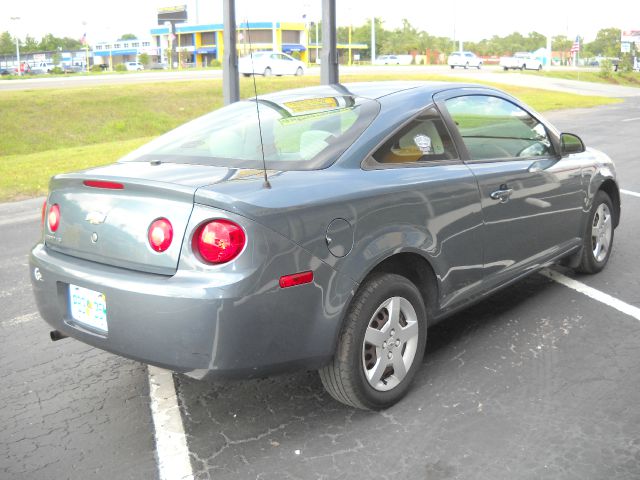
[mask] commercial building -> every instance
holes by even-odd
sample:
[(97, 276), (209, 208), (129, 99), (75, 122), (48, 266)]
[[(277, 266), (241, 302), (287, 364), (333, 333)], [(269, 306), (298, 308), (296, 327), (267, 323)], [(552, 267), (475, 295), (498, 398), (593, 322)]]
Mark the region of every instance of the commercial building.
[[(162, 60), (168, 63), (191, 64), (201, 67), (210, 66), (212, 62), (221, 60), (224, 51), (223, 32), (223, 24), (214, 24), (192, 25), (180, 23), (160, 26), (151, 30), (151, 35), (154, 39), (153, 44), (159, 49)], [(308, 61), (306, 24), (302, 23), (274, 22), (260, 22), (256, 23), (240, 23), (237, 28), (237, 46), (239, 55), (246, 55), (252, 50), (274, 50), (295, 55), (303, 61)], [(169, 51), (177, 52), (173, 62), (169, 62)]]

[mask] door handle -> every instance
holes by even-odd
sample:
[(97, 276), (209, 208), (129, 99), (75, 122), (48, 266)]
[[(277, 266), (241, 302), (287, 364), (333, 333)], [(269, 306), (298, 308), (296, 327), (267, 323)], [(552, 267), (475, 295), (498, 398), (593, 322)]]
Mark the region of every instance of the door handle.
[(501, 203), (506, 203), (509, 199), (513, 192), (513, 189), (507, 188), (507, 186), (505, 185), (501, 185), (499, 190), (497, 190), (491, 193), (490, 196), (492, 199), (501, 201), (499, 202)]

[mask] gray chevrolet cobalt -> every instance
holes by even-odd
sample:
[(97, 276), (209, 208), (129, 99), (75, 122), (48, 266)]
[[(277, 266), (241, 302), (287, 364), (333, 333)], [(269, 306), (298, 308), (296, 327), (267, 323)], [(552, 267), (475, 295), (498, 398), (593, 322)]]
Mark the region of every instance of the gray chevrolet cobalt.
[(606, 155), (588, 147), (574, 134), (562, 133), (517, 99), (491, 87), (448, 83), (384, 82), (323, 86), (273, 93), (226, 106), (169, 132), (109, 166), (54, 176), (42, 214), (43, 236), (30, 254), (30, 276), (41, 317), (52, 326), (52, 339), (71, 337), (104, 350), (201, 379), (258, 377), (297, 369), (317, 369), (327, 391), (338, 401), (357, 408), (384, 409), (403, 398), (423, 361), (429, 326), (544, 267), (558, 262), (584, 273), (596, 273), (607, 265), (620, 215), (620, 198), (614, 165)]

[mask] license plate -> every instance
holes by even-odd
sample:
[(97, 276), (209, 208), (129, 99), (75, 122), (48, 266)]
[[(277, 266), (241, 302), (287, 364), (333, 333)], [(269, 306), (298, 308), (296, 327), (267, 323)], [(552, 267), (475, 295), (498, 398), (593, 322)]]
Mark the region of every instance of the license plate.
[(71, 284), (69, 286), (69, 296), (71, 315), (75, 321), (104, 333), (108, 332), (106, 300), (105, 294)]

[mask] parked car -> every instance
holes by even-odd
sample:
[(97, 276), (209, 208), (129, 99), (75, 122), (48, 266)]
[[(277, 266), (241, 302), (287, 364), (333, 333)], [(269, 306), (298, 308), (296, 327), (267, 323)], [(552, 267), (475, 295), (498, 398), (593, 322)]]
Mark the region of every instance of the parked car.
[(545, 266), (559, 261), (582, 272), (596, 273), (607, 265), (620, 215), (620, 196), (613, 163), (605, 154), (585, 146), (578, 136), (560, 132), (515, 97), (485, 86), (418, 82), (381, 82), (312, 87), (274, 93), (227, 105), (156, 139), (111, 165), (53, 177), (43, 209), (43, 234), (29, 255), (30, 276), (40, 316), (53, 327), (52, 340), (69, 336), (95, 347), (202, 379), (261, 376), (294, 369), (318, 369), (325, 388), (336, 400), (355, 407), (377, 409), (391, 406), (405, 394), (423, 361), (428, 327)]
[(17, 73), (15, 68), (4, 68), (0, 69), (0, 75), (5, 76), (10, 75), (14, 75)]
[(265, 76), (278, 75), (294, 75), (299, 76), (304, 75), (307, 66), (302, 62), (284, 53), (271, 51), (257, 51), (251, 55), (240, 58), (238, 63), (239, 73), (247, 77), (252, 74), (256, 74)]
[(374, 62), (375, 65), (410, 65), (413, 61), (414, 56), (410, 55), (402, 55), (391, 54), (387, 55), (381, 55), (376, 58)]
[(140, 71), (144, 70), (144, 66), (142, 63), (138, 62), (125, 62), (125, 66), (127, 71)]
[(500, 66), (506, 71), (510, 69), (531, 70), (542, 70), (542, 62), (532, 54), (527, 52), (519, 52), (511, 56), (500, 57), (499, 67)]
[(381, 55), (376, 58), (375, 64), (382, 65), (400, 65), (400, 60), (398, 56), (396, 55)]
[(473, 67), (479, 69), (482, 67), (482, 59), (471, 52), (463, 51), (453, 52), (453, 53), (449, 55), (448, 60), (448, 64), (453, 70), (456, 66), (466, 68)]

